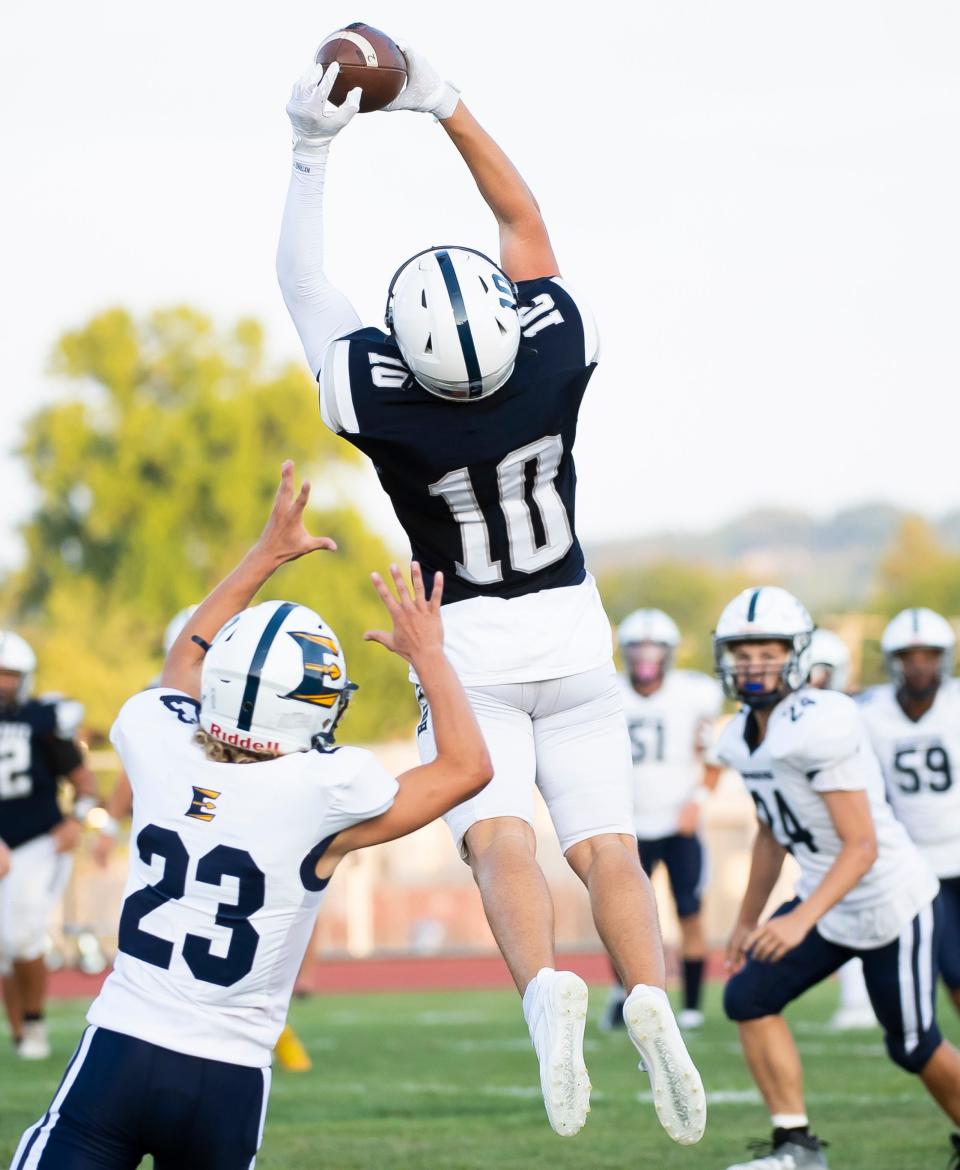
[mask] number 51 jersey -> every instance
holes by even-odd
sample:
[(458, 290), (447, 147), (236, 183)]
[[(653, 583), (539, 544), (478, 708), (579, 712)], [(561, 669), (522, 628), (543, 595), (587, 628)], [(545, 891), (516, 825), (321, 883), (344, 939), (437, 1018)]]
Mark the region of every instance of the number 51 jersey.
[(124, 892), (115, 965), (88, 1014), (88, 1022), (185, 1054), (254, 1067), (268, 1066), (327, 882), (316, 879), (315, 864), (332, 837), (351, 825), (381, 814), (392, 805), (398, 783), (368, 752), (354, 748), (299, 752), (258, 763), (232, 764), (209, 762), (194, 739), (199, 703), (181, 692), (161, 688), (134, 695), (121, 710), (110, 734), (134, 791), (129, 874)]
[(875, 949), (891, 941), (937, 893), (938, 883), (885, 800), (881, 772), (853, 700), (838, 692), (804, 688), (782, 700), (771, 713), (764, 741), (751, 751), (754, 721), (748, 710), (741, 710), (725, 727), (716, 751), (721, 760), (740, 773), (756, 806), (758, 818), (768, 825), (779, 843), (793, 854), (801, 869), (796, 894), (805, 899), (818, 886), (843, 847), (822, 794), (833, 791), (866, 791), (875, 828), (879, 856), (859, 883), (820, 919), (816, 928), (827, 941), (857, 949)]
[(560, 278), (543, 278), (518, 284), (521, 343), (514, 371), (503, 387), (489, 397), (471, 402), (448, 401), (428, 392), (413, 379), (393, 338), (374, 328), (361, 329), (335, 342), (327, 350), (319, 377), (321, 414), (327, 426), (369, 456), (429, 583), (436, 571), (444, 573), (444, 621), (447, 653), (464, 683), (479, 685), (557, 677), (602, 666), (611, 656), (610, 629), (574, 530), (576, 474), (572, 454), (580, 405), (598, 357), (597, 333), (589, 312), (582, 310)]
[(907, 717), (896, 698), (894, 687), (888, 684), (871, 688), (858, 697), (861, 714), (883, 771), (888, 798), (895, 814), (939, 878), (960, 877), (960, 679), (950, 679), (941, 684), (931, 708), (916, 722)]

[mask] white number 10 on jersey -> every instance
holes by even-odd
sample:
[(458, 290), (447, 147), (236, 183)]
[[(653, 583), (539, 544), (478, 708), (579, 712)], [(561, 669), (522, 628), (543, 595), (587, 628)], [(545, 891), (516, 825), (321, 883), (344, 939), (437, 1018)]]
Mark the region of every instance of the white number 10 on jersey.
[[(562, 438), (551, 434), (509, 453), (497, 466), (499, 502), (507, 527), (510, 563), (515, 572), (534, 573), (561, 559), (573, 544), (570, 521), (554, 482), (563, 452)], [(478, 503), (468, 466), (450, 472), (429, 487), (430, 494), (445, 500), (459, 526), (462, 544), (462, 560), (457, 562), (457, 575), (475, 584), (492, 585), (504, 579), (501, 561), (492, 559), (488, 524)], [(546, 541), (538, 545), (530, 505), (538, 508)], [(526, 491), (526, 468), (534, 460), (536, 464), (529, 504)]]

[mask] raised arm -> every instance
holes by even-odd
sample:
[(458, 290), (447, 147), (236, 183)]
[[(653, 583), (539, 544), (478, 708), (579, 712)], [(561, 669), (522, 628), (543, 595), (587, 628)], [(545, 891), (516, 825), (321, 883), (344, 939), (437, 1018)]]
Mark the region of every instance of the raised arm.
[(373, 582), (393, 621), (393, 632), (370, 631), (365, 638), (379, 642), (414, 666), (430, 707), (438, 754), (432, 762), (410, 769), (398, 778), (399, 790), (391, 808), (380, 816), (353, 826), (339, 835), (317, 865), (317, 876), (328, 878), (345, 853), (404, 836), (437, 819), (451, 808), (478, 793), (492, 777), (492, 767), (482, 735), (462, 685), (444, 653), (440, 606), (443, 584), (442, 574), (436, 573), (431, 596), (428, 601), (419, 564), (412, 565), (413, 593), (408, 592), (398, 567), (390, 566), (396, 590), (395, 596), (375, 573)]
[(292, 167), (277, 253), (277, 274), (284, 300), (299, 335), (312, 373), (317, 376), (328, 344), (360, 327), (360, 319), (347, 297), (328, 280), (324, 266), (324, 189), (329, 148), (335, 134), (353, 118), (359, 108), (360, 88), (353, 89), (339, 108), (327, 100), (340, 68), (336, 62), (325, 71), (320, 65), (310, 67), (294, 86), (287, 109), (294, 135)]
[(317, 550), (336, 550), (336, 543), (330, 538), (310, 536), (303, 524), (303, 515), (310, 493), (310, 485), (305, 480), (299, 492), (295, 494), (294, 465), (291, 460), (282, 465), (281, 477), (271, 513), (261, 536), (236, 567), (196, 609), (167, 654), (160, 680), (161, 686), (175, 688), (199, 700), (202, 665), (205, 649), (226, 621), (248, 606), (257, 592), (281, 565)]
[(458, 98), (456, 90), (441, 78), (430, 62), (408, 45), (402, 47), (407, 62), (408, 84), (396, 100), (387, 107), (390, 111), (407, 110), (434, 114), (464, 160), (482, 196), (495, 217), (499, 229), (501, 267), (514, 282), (558, 275), (559, 271), (539, 205), (522, 177), (505, 153)]

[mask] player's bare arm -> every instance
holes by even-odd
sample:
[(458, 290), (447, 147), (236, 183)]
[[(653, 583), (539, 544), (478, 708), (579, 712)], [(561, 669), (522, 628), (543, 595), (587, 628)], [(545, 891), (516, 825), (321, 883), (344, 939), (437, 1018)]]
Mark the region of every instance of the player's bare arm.
[(70, 852), (78, 845), (81, 836), (82, 826), (88, 813), (100, 803), (95, 775), (87, 764), (83, 763), (70, 771), (65, 777), (74, 789), (75, 797), (72, 815), (63, 820), (51, 832), (58, 853)]
[(431, 710), (438, 755), (432, 762), (409, 770), (399, 777), (399, 791), (390, 810), (379, 817), (358, 824), (340, 834), (317, 865), (317, 877), (328, 877), (343, 855), (353, 850), (401, 837), (435, 820), (456, 805), (480, 792), (492, 777), (492, 766), (479, 727), (462, 685), (444, 653), (440, 608), (444, 581), (440, 572), (435, 576), (431, 596), (427, 598), (420, 566), (414, 561), (411, 571), (413, 588), (410, 592), (397, 565), (390, 568), (396, 592), (391, 591), (378, 574), (373, 574), (374, 585), (392, 621), (393, 631), (370, 630), (365, 640), (376, 641), (414, 666)]
[(496, 219), (499, 231), (501, 267), (513, 281), (522, 281), (557, 275), (559, 269), (537, 200), (508, 156), (460, 100), (451, 116), (441, 121), (442, 126), (466, 163), (482, 196)]
[(304, 480), (299, 492), (295, 491), (294, 462), (287, 460), (282, 466), (281, 477), (271, 512), (261, 536), (236, 567), (196, 609), (168, 653), (161, 676), (161, 685), (177, 689), (199, 699), (201, 671), (205, 649), (225, 622), (248, 606), (257, 592), (281, 565), (315, 551), (335, 551), (337, 546), (330, 537), (313, 537), (304, 526), (303, 516), (310, 494), (310, 483)]
[(842, 844), (841, 850), (818, 886), (792, 912), (770, 920), (752, 933), (747, 942), (747, 947), (756, 959), (774, 961), (799, 944), (824, 914), (854, 888), (870, 869), (877, 857), (877, 840), (866, 791), (827, 791), (822, 794), (838, 836)]
[(748, 941), (755, 931), (761, 914), (768, 901), (781, 872), (786, 852), (765, 823), (760, 822), (754, 843), (748, 882), (736, 923), (727, 945), (726, 965), (729, 970), (737, 970), (743, 964), (748, 946)]

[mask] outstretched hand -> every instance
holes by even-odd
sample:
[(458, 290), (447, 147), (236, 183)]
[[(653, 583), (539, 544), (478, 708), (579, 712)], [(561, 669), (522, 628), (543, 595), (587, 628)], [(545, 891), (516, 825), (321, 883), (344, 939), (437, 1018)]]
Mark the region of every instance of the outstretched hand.
[(404, 88), (398, 96), (384, 108), (387, 112), (406, 111), (431, 113), (440, 121), (452, 115), (459, 101), (459, 92), (451, 83), (444, 81), (430, 61), (406, 42), (397, 41), (407, 65), (407, 80)]
[(339, 62), (334, 62), (325, 68), (319, 64), (312, 64), (294, 85), (286, 109), (295, 137), (295, 148), (320, 146), (330, 142), (335, 135), (349, 123), (359, 110), (362, 92), (360, 86), (350, 90), (340, 107), (330, 103), (329, 97), (340, 70)]
[(328, 537), (313, 537), (304, 526), (303, 515), (310, 493), (310, 483), (305, 480), (297, 494), (295, 490), (294, 461), (288, 460), (282, 464), (281, 476), (271, 512), (256, 547), (278, 565), (294, 560), (311, 552), (323, 550), (336, 551), (337, 547), (335, 541)]
[(377, 642), (415, 666), (419, 658), (443, 652), (443, 634), (440, 608), (443, 588), (442, 573), (435, 573), (431, 595), (427, 600), (420, 564), (415, 561), (411, 564), (412, 596), (398, 566), (390, 565), (396, 596), (377, 572), (371, 574), (374, 586), (392, 620), (393, 631), (373, 630), (365, 632), (364, 640)]

